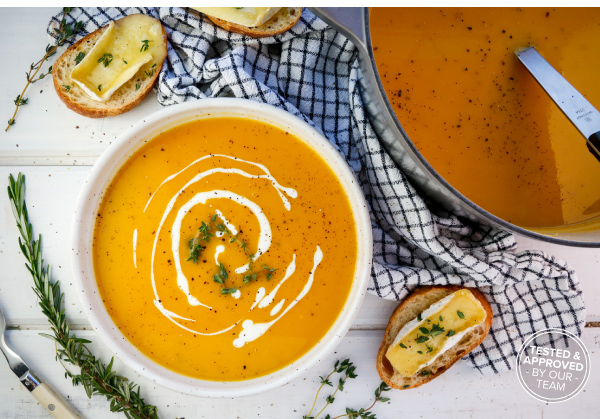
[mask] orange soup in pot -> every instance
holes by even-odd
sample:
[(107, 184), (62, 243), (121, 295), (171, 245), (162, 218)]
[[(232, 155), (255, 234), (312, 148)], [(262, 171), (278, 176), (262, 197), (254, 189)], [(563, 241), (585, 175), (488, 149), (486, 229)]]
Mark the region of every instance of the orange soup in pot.
[(512, 223), (525, 227), (554, 227), (587, 221), (600, 215), (600, 164), (587, 149), (585, 140), (551, 100), (515, 56), (515, 50), (532, 45), (596, 107), (600, 109), (600, 83), (598, 77), (600, 41), (600, 8), (372, 8), (370, 18), (371, 35), (376, 63), (386, 93), (399, 120), (411, 140), (436, 171), (468, 198), (490, 212)]
[(160, 134), (135, 153), (115, 176), (102, 199), (94, 230), (93, 257), (97, 284), (107, 310), (119, 329), (143, 353), (161, 365), (185, 375), (214, 381), (238, 381), (262, 376), (285, 367), (306, 353), (322, 339), (341, 312), (353, 282), (357, 255), (357, 240), (352, 209), (343, 187), (329, 165), (301, 140), (279, 128), (254, 120), (230, 117), (212, 117), (184, 124)]

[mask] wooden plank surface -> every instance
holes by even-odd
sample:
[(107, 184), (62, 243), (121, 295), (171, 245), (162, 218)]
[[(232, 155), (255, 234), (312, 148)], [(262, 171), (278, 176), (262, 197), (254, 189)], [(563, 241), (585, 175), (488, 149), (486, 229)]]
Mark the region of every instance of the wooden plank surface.
[[(301, 418), (310, 408), (319, 383), (318, 377), (328, 373), (336, 359), (350, 358), (357, 367), (358, 378), (348, 382), (343, 393), (335, 401), (330, 413), (343, 414), (346, 406), (356, 408), (370, 406), (374, 390), (380, 381), (374, 365), (376, 352), (381, 341), (382, 331), (351, 331), (334, 354), (288, 385), (261, 395), (232, 399), (210, 399), (181, 395), (137, 377), (135, 373), (117, 361), (116, 369), (142, 385), (144, 397), (159, 407), (163, 418), (228, 418)], [(557, 404), (545, 404), (534, 399), (521, 388), (515, 372), (508, 372), (498, 376), (486, 377), (461, 362), (429, 384), (413, 390), (389, 392), (390, 402), (377, 406), (375, 411), (380, 419), (429, 417), (444, 418), (528, 418), (597, 418), (597, 390), (600, 386), (600, 374), (592, 373), (585, 389), (571, 401)], [(100, 398), (87, 399), (82, 388), (74, 388), (63, 377), (62, 367), (53, 358), (53, 343), (31, 331), (9, 331), (8, 341), (34, 369), (43, 373), (62, 394), (68, 397), (87, 418), (104, 419), (120, 417), (109, 412), (106, 401)], [(0, 418), (40, 418), (49, 417), (12, 374), (4, 362), (0, 362)], [(600, 328), (586, 328), (582, 338), (590, 352), (592, 365), (600, 365)], [(95, 341), (91, 348), (107, 360), (111, 355), (92, 332), (79, 332), (81, 336)], [(317, 405), (322, 406), (329, 391), (324, 391)]]
[[(4, 167), (0, 166), (0, 181), (5, 183), (10, 173), (16, 174), (20, 171), (26, 175), (27, 189), (26, 197), (31, 220), (35, 229), (35, 234), (42, 234), (44, 258), (51, 266), (53, 278), (61, 282), (67, 303), (66, 310), (69, 321), (75, 325), (88, 325), (85, 314), (81, 311), (72, 276), (70, 259), (71, 255), (70, 236), (72, 215), (80, 189), (89, 171), (89, 167), (56, 167), (30, 166)], [(47, 324), (35, 302), (35, 296), (31, 288), (31, 279), (24, 265), (25, 261), (17, 245), (18, 235), (7, 195), (3, 186), (0, 196), (0, 264), (2, 271), (0, 285), (0, 305), (5, 311), (8, 323), (12, 326), (23, 325), (40, 325)], [(364, 306), (356, 321), (356, 326), (362, 328), (380, 328), (384, 326), (397, 303), (383, 300), (368, 295)]]
[[(0, 180), (5, 183), (10, 173), (16, 174), (20, 171), (27, 176), (27, 198), (31, 220), (34, 225), (36, 234), (42, 234), (44, 255), (52, 267), (53, 277), (61, 281), (68, 303), (66, 309), (69, 320), (75, 325), (84, 325), (88, 322), (80, 309), (74, 286), (72, 286), (70, 234), (71, 230), (71, 218), (80, 189), (89, 171), (89, 167), (37, 166), (0, 166)], [(41, 319), (39, 310), (34, 303), (34, 295), (30, 288), (30, 279), (24, 265), (24, 260), (18, 249), (17, 242), (18, 232), (14, 224), (13, 217), (6, 193), (2, 192), (0, 196), (0, 266), (2, 266), (2, 281), (0, 287), (0, 304), (5, 310), (10, 325), (33, 325), (46, 323)], [(600, 262), (597, 249), (580, 249), (554, 245), (520, 237), (526, 244), (525, 248), (538, 248), (554, 254), (567, 260), (576, 268), (584, 289), (588, 316), (588, 321), (600, 321), (600, 282), (597, 277), (597, 273), (600, 269)], [(368, 296), (355, 323), (356, 328), (384, 328), (396, 303)]]

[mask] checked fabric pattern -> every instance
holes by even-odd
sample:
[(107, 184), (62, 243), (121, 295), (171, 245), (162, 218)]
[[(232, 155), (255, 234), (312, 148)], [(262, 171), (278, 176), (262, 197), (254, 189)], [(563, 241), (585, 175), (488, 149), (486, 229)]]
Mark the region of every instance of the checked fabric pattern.
[[(370, 207), (374, 241), (374, 260), (369, 291), (382, 298), (401, 301), (415, 286), (456, 284), (479, 288), (491, 304), (495, 316), (490, 333), (481, 345), (464, 359), (484, 374), (504, 372), (513, 368), (516, 354), (525, 338), (538, 330), (556, 327), (581, 335), (585, 317), (585, 308), (577, 276), (567, 263), (538, 251), (515, 252), (516, 244), (513, 236), (507, 232), (461, 219), (442, 211), (421, 198), (379, 142), (364, 111), (358, 84), (359, 72), (356, 49), (348, 40), (305, 9), (297, 25), (283, 35), (257, 40), (222, 30), (194, 12), (178, 8), (75, 8), (66, 19), (83, 21), (86, 32), (91, 32), (115, 19), (134, 13), (146, 13), (161, 20), (169, 38), (168, 57), (159, 77), (157, 99), (164, 106), (191, 100), (227, 95), (269, 103), (301, 118), (323, 133), (341, 152), (359, 180)], [(50, 21), (48, 32), (51, 36), (62, 15), (58, 15)]]

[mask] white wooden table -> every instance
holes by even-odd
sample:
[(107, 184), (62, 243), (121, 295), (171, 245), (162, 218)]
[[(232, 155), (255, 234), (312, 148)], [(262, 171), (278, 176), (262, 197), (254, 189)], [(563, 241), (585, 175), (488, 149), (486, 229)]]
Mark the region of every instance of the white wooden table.
[[(30, 102), (19, 113), (16, 124), (7, 133), (0, 131), (0, 276), (0, 304), (11, 328), (7, 333), (7, 341), (30, 365), (50, 382), (88, 418), (106, 418), (123, 417), (109, 412), (108, 403), (102, 398), (88, 399), (82, 387), (75, 388), (64, 378), (62, 367), (54, 360), (54, 343), (37, 334), (48, 331), (48, 324), (38, 308), (31, 281), (17, 245), (17, 234), (4, 185), (9, 174), (25, 173), (27, 177), (27, 201), (35, 233), (43, 234), (43, 250), (46, 261), (51, 264), (53, 278), (60, 281), (65, 295), (67, 315), (70, 323), (80, 336), (92, 339), (92, 349), (107, 361), (112, 355), (90, 328), (74, 291), (70, 260), (70, 220), (80, 188), (96, 158), (122, 131), (144, 116), (161, 108), (152, 95), (130, 113), (107, 119), (89, 119), (71, 112), (56, 97), (50, 78), (33, 85), (26, 96)], [(301, 418), (308, 410), (318, 386), (318, 376), (327, 373), (336, 359), (348, 357), (356, 364), (359, 378), (350, 382), (331, 410), (332, 417), (343, 413), (346, 406), (358, 408), (370, 405), (374, 390), (380, 381), (375, 368), (375, 356), (387, 321), (396, 304), (368, 296), (352, 329), (333, 355), (288, 385), (262, 395), (236, 399), (205, 399), (183, 395), (152, 384), (117, 361), (117, 370), (142, 385), (143, 395), (149, 403), (158, 405), (162, 418)], [(436, 416), (446, 418), (482, 417), (543, 418), (575, 417), (586, 418), (599, 417), (597, 392), (600, 388), (600, 328), (588, 323), (582, 338), (590, 351), (593, 365), (590, 379), (584, 391), (572, 400), (556, 405), (548, 405), (531, 398), (521, 387), (514, 372), (488, 378), (460, 363), (434, 381), (416, 390), (391, 392), (391, 401), (375, 408), (379, 418)], [(48, 41), (45, 32), (47, 20), (57, 9), (0, 9), (0, 56), (3, 60), (0, 82), (0, 121), (6, 121), (14, 111), (12, 101), (20, 92), (25, 80), (23, 75), (30, 63), (39, 59)], [(600, 322), (600, 250), (568, 248), (519, 237), (520, 248), (541, 249), (569, 261), (577, 271), (584, 290), (589, 322)], [(20, 384), (0, 357), (0, 418), (43, 418), (50, 417)]]

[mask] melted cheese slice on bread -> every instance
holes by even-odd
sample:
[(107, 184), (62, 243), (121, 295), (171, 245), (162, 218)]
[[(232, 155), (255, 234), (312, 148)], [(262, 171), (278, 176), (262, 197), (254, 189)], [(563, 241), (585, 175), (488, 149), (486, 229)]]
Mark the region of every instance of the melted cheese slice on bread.
[(157, 19), (140, 14), (116, 22), (111, 21), (106, 29), (94, 46), (78, 65), (72, 70), (71, 79), (79, 86), (94, 100), (101, 102), (107, 101), (116, 90), (135, 75), (142, 67), (148, 74), (156, 70), (156, 66), (161, 63), (165, 57), (164, 38), (161, 24)]
[(409, 322), (400, 330), (393, 343), (386, 352), (386, 357), (396, 371), (405, 377), (412, 376), (422, 369), (431, 364), (444, 352), (456, 344), (473, 328), (485, 321), (487, 314), (480, 301), (467, 289), (462, 289), (451, 294), (432, 305), (415, 319)]
[(248, 27), (255, 27), (260, 26), (265, 23), (278, 12), (282, 8), (272, 7), (191, 7), (193, 9), (210, 16), (229, 22)]

